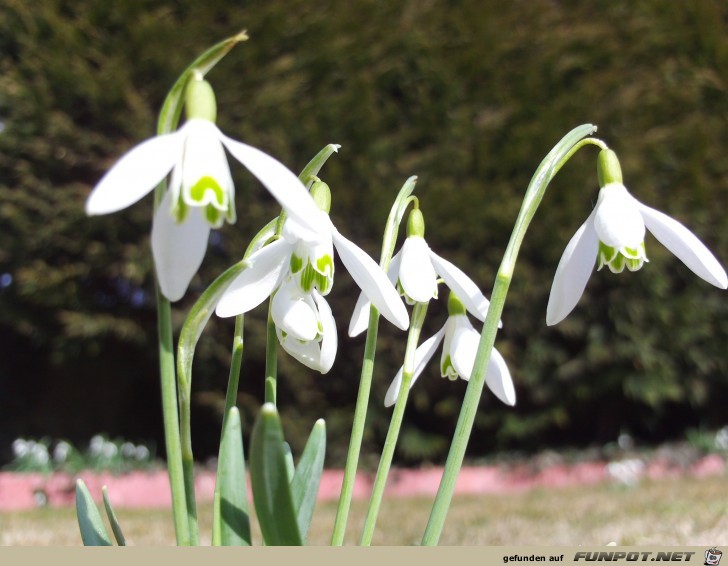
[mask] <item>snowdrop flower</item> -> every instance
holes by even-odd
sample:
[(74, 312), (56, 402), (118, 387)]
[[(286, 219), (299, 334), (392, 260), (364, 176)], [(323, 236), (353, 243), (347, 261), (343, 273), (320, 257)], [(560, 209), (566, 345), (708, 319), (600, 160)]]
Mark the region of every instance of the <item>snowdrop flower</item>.
[[(441, 375), (453, 381), (460, 377), (467, 382), (471, 377), (480, 340), (480, 333), (475, 330), (468, 318), (464, 304), (451, 291), (448, 302), (448, 318), (444, 326), (433, 336), (421, 344), (415, 351), (413, 376), (409, 387), (412, 387), (439, 346), (444, 341), (440, 365)], [(505, 404), (513, 406), (516, 400), (514, 386), (507, 365), (501, 354), (493, 347), (486, 373), (485, 382), (492, 392)], [(398, 397), (404, 368), (400, 368), (385, 396), (385, 406), (389, 407), (395, 403)]]
[(315, 288), (308, 293), (304, 293), (293, 277), (289, 277), (279, 288), (273, 297), (271, 305), (271, 316), (276, 327), (276, 334), (282, 347), (292, 356), (304, 365), (323, 374), (327, 373), (331, 368), (336, 356), (338, 341), (336, 325), (330, 308), (326, 300)]
[[(309, 217), (308, 228), (303, 228), (296, 218), (287, 217), (282, 228), (281, 237), (251, 255), (248, 259), (250, 265), (230, 285), (221, 298), (216, 308), (217, 315), (223, 317), (235, 316), (249, 311), (275, 293), (273, 309), (282, 317), (284, 300), (288, 321), (294, 320), (303, 327), (309, 328), (308, 334), (299, 334), (299, 340), (310, 341), (314, 339), (311, 322), (313, 318), (311, 305), (315, 304), (322, 322), (327, 318), (328, 307), (321, 299), (331, 291), (334, 273), (334, 247), (356, 283), (388, 320), (403, 330), (410, 324), (407, 311), (394, 287), (382, 270), (364, 251), (340, 234), (329, 218), (330, 192), (326, 183), (315, 181), (311, 188), (311, 194), (319, 207)], [(327, 351), (328, 341), (324, 339), (321, 347)], [(304, 301), (309, 308), (303, 308)]]
[(315, 208), (305, 188), (296, 176), (277, 160), (257, 149), (226, 136), (215, 126), (216, 104), (211, 86), (199, 76), (194, 76), (188, 84), (185, 104), (188, 120), (178, 131), (154, 137), (135, 147), (122, 157), (97, 185), (86, 202), (86, 212), (90, 215), (108, 214), (129, 207), (150, 192), (171, 172), (171, 181), (153, 220), (152, 235), (152, 248), (158, 281), (163, 295), (173, 302), (182, 298), (190, 282), (204, 259), (210, 228), (220, 228), (224, 222), (233, 223), (236, 218), (233, 182), (225, 153), (225, 149), (259, 179), (293, 218), (306, 227), (308, 213)]
[[(392, 258), (388, 270), (390, 281), (398, 287), (408, 303), (425, 302), (438, 296), (438, 276), (460, 298), (468, 310), (481, 321), (484, 321), (489, 306), (489, 302), (470, 278), (456, 266), (433, 252), (424, 239), (425, 224), (423, 215), (419, 208), (414, 208), (409, 215), (407, 225), (407, 237), (400, 251)], [(349, 327), (349, 335), (353, 337), (358, 335), (367, 329), (370, 303), (362, 293), (356, 305)]]
[(547, 308), (547, 325), (553, 325), (564, 319), (578, 303), (597, 259), (599, 270), (606, 265), (613, 273), (620, 273), (625, 267), (632, 272), (640, 269), (646, 260), (644, 237), (647, 229), (669, 250), (699, 277), (722, 289), (728, 288), (728, 278), (725, 271), (716, 258), (694, 234), (679, 222), (659, 211), (641, 203), (630, 194), (622, 183), (621, 169), (615, 153), (610, 150), (604, 150), (599, 154), (598, 167), (600, 191), (595, 208), (567, 245), (556, 271)]

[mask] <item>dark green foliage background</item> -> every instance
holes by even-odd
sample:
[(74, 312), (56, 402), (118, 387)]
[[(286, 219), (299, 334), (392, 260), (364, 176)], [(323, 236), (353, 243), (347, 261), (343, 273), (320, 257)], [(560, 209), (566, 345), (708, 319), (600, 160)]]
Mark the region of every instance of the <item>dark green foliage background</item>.
[[(122, 153), (154, 132), (156, 113), (177, 75), (206, 47), (245, 28), (251, 36), (207, 76), (217, 91), (221, 130), (273, 154), (297, 172), (326, 143), (343, 144), (321, 173), (333, 190), (332, 218), (341, 231), (377, 258), (388, 207), (407, 176), (416, 175), (431, 248), (464, 268), (488, 294), (527, 183), (544, 154), (568, 130), (584, 121), (599, 125), (599, 134), (620, 155), (626, 184), (639, 199), (678, 218), (696, 232), (724, 263), (728, 258), (725, 223), (728, 194), (728, 5), (720, 1), (445, 1), (259, 2), (206, 1), (4, 0), (0, 15), (0, 272), (13, 278), (0, 292), (0, 449), (7, 460), (10, 442), (19, 435), (65, 437), (81, 442), (97, 432), (161, 442), (152, 273), (149, 251), (150, 198), (109, 217), (85, 218), (83, 204), (92, 187)], [(489, 394), (483, 399), (469, 455), (609, 442), (625, 431), (647, 442), (682, 436), (686, 427), (726, 425), (728, 311), (724, 293), (699, 279), (650, 237), (647, 242), (650, 263), (638, 274), (596, 274), (573, 315), (553, 329), (545, 326), (545, 308), (553, 274), (565, 244), (591, 210), (597, 195), (594, 149), (579, 153), (555, 180), (523, 246), (497, 345), (508, 361), (517, 386), (518, 406), (506, 409)], [(289, 441), (298, 452), (316, 418), (325, 417), (329, 434), (329, 465), (342, 466), (356, 395), (363, 340), (345, 337), (357, 290), (339, 263), (335, 286), (328, 298), (339, 323), (340, 351), (331, 373), (321, 377), (280, 353), (279, 403)], [(413, 390), (399, 454), (400, 464), (443, 460), (466, 383), (441, 380), (433, 364)], [(251, 235), (277, 212), (274, 201), (239, 164), (233, 164), (239, 221), (218, 233), (188, 295), (174, 310), (177, 325), (199, 292), (242, 254)], [(195, 362), (193, 429), (197, 457), (216, 453), (233, 321), (213, 319), (201, 342)], [(403, 356), (404, 336), (385, 323), (382, 327), (364, 463), (372, 466), (389, 424), (381, 399)], [(265, 308), (246, 318), (246, 352), (239, 402), (247, 431), (261, 403)], [(445, 322), (444, 307), (432, 305), (424, 336)]]

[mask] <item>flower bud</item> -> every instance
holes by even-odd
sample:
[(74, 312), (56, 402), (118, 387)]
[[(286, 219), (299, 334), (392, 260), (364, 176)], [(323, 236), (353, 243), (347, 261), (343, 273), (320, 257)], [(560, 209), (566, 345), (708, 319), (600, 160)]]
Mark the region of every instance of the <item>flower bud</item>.
[(424, 217), (420, 209), (416, 208), (411, 210), (408, 217), (407, 228), (407, 236), (418, 236), (424, 238), (425, 232), (425, 226)]

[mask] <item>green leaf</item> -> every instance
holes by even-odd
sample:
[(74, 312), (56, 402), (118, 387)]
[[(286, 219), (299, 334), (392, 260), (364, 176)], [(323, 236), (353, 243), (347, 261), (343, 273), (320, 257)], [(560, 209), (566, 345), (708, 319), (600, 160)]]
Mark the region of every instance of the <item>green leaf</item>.
[(265, 543), (269, 546), (302, 546), (302, 541), (288, 478), (283, 432), (278, 414), (273, 403), (265, 403), (253, 429), (251, 440), (250, 465), (250, 473), (256, 512)]
[[(215, 524), (219, 526), (219, 543), (225, 546), (251, 546), (251, 538), (247, 487), (240, 414), (238, 408), (234, 407), (229, 411), (222, 437), (220, 455), (217, 474), (217, 483), (219, 495)], [(213, 541), (218, 538), (214, 534)]]
[(238, 43), (248, 39), (246, 31), (241, 32), (216, 44), (201, 55), (181, 74), (166, 97), (159, 115), (157, 133), (161, 135), (176, 130), (180, 118), (183, 105), (186, 85), (193, 72), (197, 71), (204, 76)]
[(323, 471), (326, 448), (326, 431), (324, 419), (319, 419), (314, 425), (294, 475), (291, 485), (294, 507), (296, 511), (299, 531), (304, 542), (305, 542), (313, 515), (317, 498), (321, 476)]
[(119, 546), (126, 546), (125, 538), (122, 531), (119, 523), (108, 496), (107, 486), (103, 486), (102, 490), (104, 506), (116, 541)]
[(79, 479), (76, 482), (76, 503), (77, 517), (82, 539), (84, 546), (112, 546), (111, 542), (105, 527), (101, 516), (83, 480)]
[(286, 464), (287, 474), (289, 482), (292, 482), (295, 472), (295, 466), (291, 448), (287, 442), (283, 442), (284, 446), (283, 447), (286, 460)]

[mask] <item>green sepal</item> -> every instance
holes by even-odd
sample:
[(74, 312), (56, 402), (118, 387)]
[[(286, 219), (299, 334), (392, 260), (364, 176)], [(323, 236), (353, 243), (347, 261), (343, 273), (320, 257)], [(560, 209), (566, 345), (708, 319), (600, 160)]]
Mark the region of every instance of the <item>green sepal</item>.
[(326, 431), (324, 419), (319, 419), (314, 425), (296, 470), (291, 485), (294, 506), (296, 510), (299, 531), (304, 542), (305, 543), (314, 511), (324, 464), (326, 448)]
[(126, 546), (125, 538), (116, 515), (113, 509), (108, 494), (107, 486), (103, 486), (102, 489), (103, 501), (106, 513), (116, 541), (118, 546)]
[(301, 546), (302, 542), (288, 476), (288, 468), (284, 446), (284, 438), (279, 416), (273, 403), (265, 403), (256, 421), (251, 438), (250, 463), (250, 476), (256, 513), (266, 546)]
[(220, 456), (218, 464), (217, 481), (219, 496), (213, 520), (213, 541), (225, 546), (251, 546), (251, 537), (246, 472), (243, 448), (243, 440), (240, 413), (236, 407), (232, 407), (228, 413), (221, 442)]
[(101, 516), (83, 480), (77, 478), (76, 485), (76, 511), (81, 535), (84, 546), (112, 546), (112, 544)]

